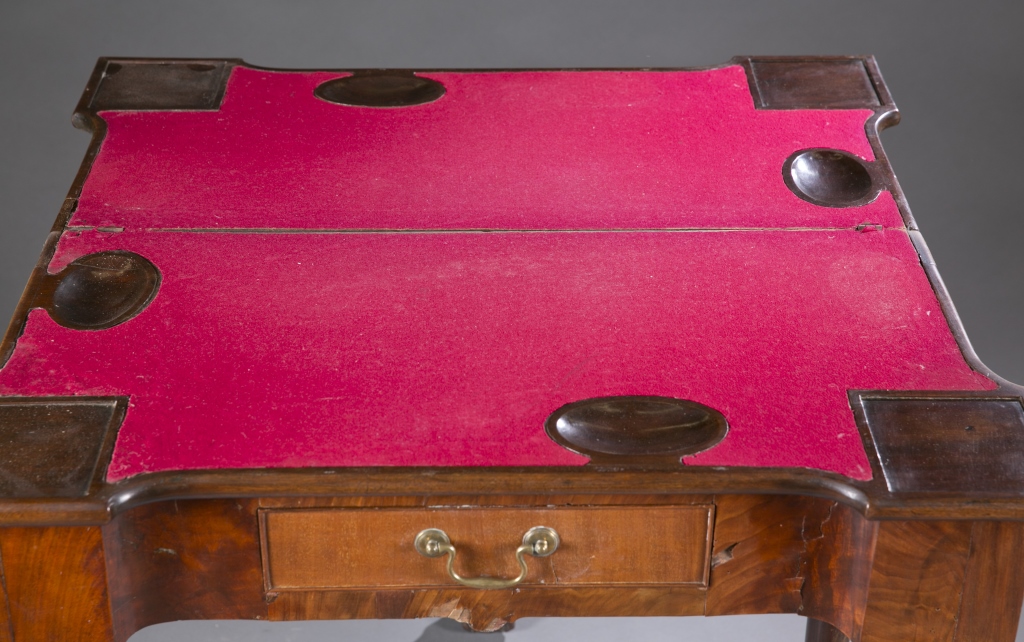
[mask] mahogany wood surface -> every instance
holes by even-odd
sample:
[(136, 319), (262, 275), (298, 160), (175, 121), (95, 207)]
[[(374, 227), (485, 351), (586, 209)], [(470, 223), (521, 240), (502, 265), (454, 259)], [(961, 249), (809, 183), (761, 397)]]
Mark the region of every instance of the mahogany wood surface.
[(195, 500), (150, 504), (122, 514), (103, 528), (103, 539), (107, 552), (107, 576), (114, 616), (115, 640), (122, 642), (137, 630), (153, 624), (184, 619), (258, 619), (267, 617), (263, 595), (255, 501)]
[(0, 460), (0, 495), (15, 495), (27, 498), (72, 498), (86, 495), (90, 489), (102, 485), (106, 462), (109, 458), (117, 428), (124, 415), (126, 400), (117, 398), (89, 397), (67, 398), (0, 398), (0, 442), (4, 445)]
[(962, 598), (960, 604), (956, 634), (956, 641), (1013, 640), (1016, 636), (1024, 591), (1024, 575), (1021, 571), (1020, 561), (1024, 556), (1024, 524), (1004, 522), (975, 522), (972, 527), (970, 556), (968, 560)]
[(362, 507), (383, 508), (415, 507), (432, 508), (447, 508), (464, 506), (485, 507), (598, 506), (680, 506), (711, 505), (715, 503), (715, 496), (702, 494), (551, 494), (536, 493), (510, 494), (465, 494), (367, 496), (359, 495), (298, 497), (264, 497), (259, 499), (259, 507), (264, 509), (277, 508), (358, 508)]
[(1020, 454), (1024, 447), (1024, 409), (1019, 398), (951, 398), (947, 395), (915, 395), (908, 393), (884, 393), (880, 395), (863, 394), (859, 396), (887, 486), (892, 492), (999, 494), (1011, 495), (1024, 484), (1024, 468), (1020, 463)]
[(706, 615), (749, 613), (795, 613), (831, 622), (845, 630), (853, 630), (862, 622), (866, 595), (866, 579), (870, 570), (876, 523), (867, 521), (846, 506), (818, 499), (775, 496), (721, 496), (716, 499), (717, 514), (707, 610)]
[[(647, 496), (503, 496), (487, 508), (456, 509), (451, 506), (474, 497), (305, 498), (238, 501), (221, 499), (158, 502), (124, 512), (103, 528), (10, 528), (0, 531), (0, 550), (11, 615), (7, 637), (17, 642), (40, 640), (125, 640), (144, 626), (182, 619), (306, 619), (452, 617), (478, 630), (496, 630), (520, 617), (724, 615), (750, 613), (794, 613), (817, 620), (808, 627), (808, 640), (898, 641), (979, 640), (1008, 642), (1014, 638), (1024, 584), (1017, 570), (1024, 559), (1024, 524), (1003, 522), (869, 521), (849, 507), (824, 499), (785, 496), (723, 495), (688, 504), (695, 497)], [(398, 521), (394, 530), (412, 538), (421, 525), (448, 527), (457, 548), (466, 536), (457, 567), (467, 574), (507, 575), (512, 546), (535, 517), (562, 530), (564, 548), (549, 558), (528, 558), (533, 573), (524, 587), (486, 591), (457, 586), (443, 576), (443, 559), (422, 559), (424, 569), (398, 569), (407, 586), (324, 586), (329, 583), (371, 584), (373, 573), (386, 571), (380, 557), (403, 553), (379, 547), (389, 531), (373, 520)], [(284, 533), (285, 567), (296, 555), (302, 568), (286, 569), (284, 582), (264, 575), (259, 530), (259, 504), (266, 516), (286, 518), (270, 534)], [(603, 574), (598, 585), (566, 585), (552, 563), (559, 556), (578, 568), (592, 554)], [(715, 508), (708, 583), (694, 582), (695, 559), (706, 559), (708, 506)], [(360, 569), (361, 557), (324, 559), (332, 538), (342, 547), (356, 547), (380, 568)], [(645, 512), (692, 531), (650, 531), (648, 544), (643, 543)], [(631, 560), (624, 543), (663, 547)], [(659, 584), (648, 583), (658, 564), (668, 567)], [(294, 570), (314, 579), (287, 579)], [(276, 537), (264, 551), (273, 560)], [(591, 554), (585, 545), (609, 546)], [(572, 519), (553, 521), (560, 510)], [(364, 521), (352, 529), (350, 515)], [(299, 549), (311, 541), (305, 560)]]
[[(14, 638), (8, 597), (6, 587), (6, 581), (3, 577), (2, 571), (0, 574), (0, 642), (12, 642)], [(0, 570), (2, 570), (2, 555), (0, 555)]]
[(88, 105), (94, 111), (123, 109), (142, 110), (165, 109), (213, 110), (218, 108), (223, 98), (225, 84), (230, 65), (224, 60), (164, 60), (155, 65), (150, 61), (131, 61), (126, 60), (107, 64), (101, 81), (90, 95)]
[(959, 588), (963, 585), (970, 547), (972, 524), (943, 522), (882, 522), (879, 527), (874, 563), (871, 573), (868, 591), (868, 602), (862, 631), (859, 639), (863, 642), (898, 640), (953, 640), (961, 598)]
[(747, 613), (794, 613), (802, 609), (802, 592), (805, 582), (807, 524), (814, 532), (821, 533), (819, 525), (826, 520), (832, 503), (815, 499), (760, 496), (716, 498), (717, 511), (707, 611), (708, 615)]
[(348, 588), (457, 586), (444, 570), (445, 558), (424, 558), (412, 546), (417, 534), (428, 527), (444, 530), (457, 550), (455, 570), (464, 577), (514, 577), (519, 573), (514, 554), (525, 532), (538, 525), (553, 528), (562, 540), (557, 550), (548, 557), (527, 558), (529, 572), (522, 585), (576, 586), (581, 585), (706, 584), (713, 506), (667, 506), (663, 507), (497, 508), (276, 510), (261, 511), (266, 584), (270, 590), (325, 588)]
[(100, 529), (95, 527), (81, 528), (10, 528), (0, 530), (0, 551), (3, 561), (3, 574), (10, 611), (10, 631), (15, 642), (92, 642), (112, 639), (111, 618)]

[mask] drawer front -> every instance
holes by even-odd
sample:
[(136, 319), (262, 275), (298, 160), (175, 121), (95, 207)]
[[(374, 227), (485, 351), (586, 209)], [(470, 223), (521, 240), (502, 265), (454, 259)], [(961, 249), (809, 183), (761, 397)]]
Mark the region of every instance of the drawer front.
[(556, 552), (547, 557), (526, 557), (529, 572), (521, 585), (585, 586), (590, 585), (707, 585), (713, 505), (633, 506), (557, 508), (269, 509), (260, 512), (265, 583), (268, 590), (289, 590), (457, 586), (445, 572), (445, 558), (424, 558), (413, 548), (417, 534), (428, 527), (445, 531), (457, 551), (455, 571), (465, 577), (513, 578), (520, 572), (514, 556), (525, 532), (538, 525), (553, 528), (562, 540)]

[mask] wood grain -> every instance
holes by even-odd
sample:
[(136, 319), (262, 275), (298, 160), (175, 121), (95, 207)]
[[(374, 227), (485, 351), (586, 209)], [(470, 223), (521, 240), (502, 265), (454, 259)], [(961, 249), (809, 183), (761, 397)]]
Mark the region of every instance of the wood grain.
[(717, 515), (714, 536), (707, 615), (718, 615), (744, 613), (775, 613), (798, 612), (801, 602), (800, 592), (805, 581), (801, 574), (803, 545), (800, 528), (806, 519), (821, 521), (827, 516), (829, 503), (799, 498), (748, 496), (723, 496), (716, 499)]
[(1011, 642), (1016, 639), (1018, 624), (1024, 592), (1024, 524), (1013, 522), (975, 522), (972, 528), (971, 545), (955, 637), (956, 642)]
[(269, 606), (271, 620), (446, 617), (468, 624), (476, 631), (494, 631), (521, 617), (574, 617), (582, 615), (598, 617), (625, 616), (675, 616), (702, 615), (704, 611), (705, 591), (699, 588), (679, 587), (637, 588), (581, 588), (525, 587), (521, 589), (501, 590), (437, 589), (386, 591), (343, 591), (281, 592)]
[[(884, 522), (879, 525), (874, 562), (870, 577), (867, 605), (860, 642), (929, 642), (953, 640), (961, 601), (961, 593), (967, 565), (973, 524), (969, 522)], [(1004, 617), (1003, 613), (990, 612), (990, 617)]]
[(112, 639), (111, 621), (100, 529), (95, 527), (79, 528), (13, 528), (0, 530), (0, 552), (4, 565), (4, 576), (10, 607), (13, 638), (19, 642), (94, 642)]
[(102, 529), (106, 549), (116, 640), (123, 641), (140, 628), (158, 623), (186, 619), (258, 619), (266, 617), (266, 605), (263, 598), (255, 501), (191, 500), (146, 505), (124, 513)]
[(803, 601), (799, 613), (827, 622), (844, 634), (859, 630), (863, 622), (867, 600), (867, 590), (872, 564), (878, 522), (870, 522), (845, 505), (832, 504), (829, 512), (820, 524), (805, 523), (802, 537), (806, 543)]
[(13, 630), (12, 626), (9, 602), (3, 568), (2, 555), (0, 555), (0, 642), (13, 642)]
[(775, 496), (721, 496), (716, 498), (717, 511), (707, 609), (707, 615), (754, 613), (794, 613), (826, 621), (845, 631), (857, 629), (862, 619), (876, 526), (848, 507), (830, 501), (812, 498)]
[(422, 587), (456, 585), (445, 573), (443, 558), (428, 559), (414, 551), (413, 542), (420, 530), (437, 527), (448, 534), (458, 553), (455, 568), (462, 576), (515, 577), (518, 572), (514, 554), (525, 532), (536, 525), (554, 528), (561, 536), (561, 546), (552, 556), (527, 559), (530, 572), (522, 585), (537, 584), (567, 586), (591, 585), (706, 584), (712, 506), (629, 507), (406, 509), (263, 510), (265, 564), (269, 590), (324, 588)]
[(802, 526), (809, 520), (819, 523), (827, 518), (830, 502), (811, 499), (763, 496), (723, 496), (716, 499), (716, 517), (707, 609), (707, 615), (751, 613), (797, 613), (802, 603), (801, 591), (804, 583)]
[[(115, 515), (149, 503), (200, 498), (273, 498), (286, 504), (298, 497), (310, 498), (311, 505), (326, 497), (360, 498), (381, 502), (412, 493), (425, 497), (442, 495), (571, 495), (583, 498), (583, 503), (593, 503), (604, 497), (675, 495), (684, 492), (702, 496), (721, 494), (800, 495), (826, 498), (852, 507), (869, 519), (1024, 520), (1024, 499), (1008, 496), (925, 493), (910, 495), (888, 494), (880, 469), (872, 481), (858, 483), (836, 475), (806, 469), (722, 468), (687, 466), (677, 471), (643, 470), (609, 471), (584, 466), (561, 468), (366, 468), (185, 471), (142, 475), (114, 484), (105, 484), (94, 494), (78, 499), (0, 500), (0, 526), (100, 525)], [(1006, 396), (1007, 389), (991, 393)]]

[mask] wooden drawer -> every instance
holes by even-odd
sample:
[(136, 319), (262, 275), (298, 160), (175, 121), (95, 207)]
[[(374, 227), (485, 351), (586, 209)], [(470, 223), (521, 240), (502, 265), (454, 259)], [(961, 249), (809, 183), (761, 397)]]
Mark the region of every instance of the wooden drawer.
[(681, 506), (622, 506), (555, 508), (267, 509), (259, 511), (266, 590), (290, 590), (450, 586), (458, 584), (446, 575), (444, 558), (427, 559), (414, 550), (414, 540), (422, 529), (435, 528), (445, 531), (458, 552), (454, 570), (466, 577), (515, 577), (519, 571), (514, 556), (525, 532), (536, 525), (556, 529), (562, 541), (556, 553), (544, 558), (527, 557), (529, 572), (522, 584), (566, 586), (607, 585), (707, 585), (713, 505), (689, 505)]

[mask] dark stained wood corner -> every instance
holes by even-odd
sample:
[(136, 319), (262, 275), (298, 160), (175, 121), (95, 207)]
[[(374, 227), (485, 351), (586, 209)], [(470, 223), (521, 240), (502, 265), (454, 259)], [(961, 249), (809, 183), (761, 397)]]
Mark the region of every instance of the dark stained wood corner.
[(107, 59), (87, 107), (94, 112), (104, 111), (137, 110), (151, 111), (158, 110), (218, 110), (223, 97), (228, 75), (233, 64), (225, 60), (167, 60)]
[(887, 488), (891, 493), (946, 493), (968, 497), (1001, 496), (1012, 498), (1024, 497), (1024, 409), (1019, 396), (946, 392), (879, 392), (851, 392), (851, 404), (862, 427), (862, 436), (869, 440), (877, 457), (876, 464), (885, 480)]
[(0, 452), (0, 498), (25, 499), (54, 497), (65, 498), (82, 497), (102, 487), (117, 431), (127, 409), (127, 399), (120, 397), (0, 397), (0, 441), (5, 445)]
[(884, 104), (869, 72), (866, 59), (862, 57), (841, 57), (831, 58), (815, 57), (769, 58), (753, 57), (747, 59), (748, 78), (756, 107), (760, 109), (876, 109)]

